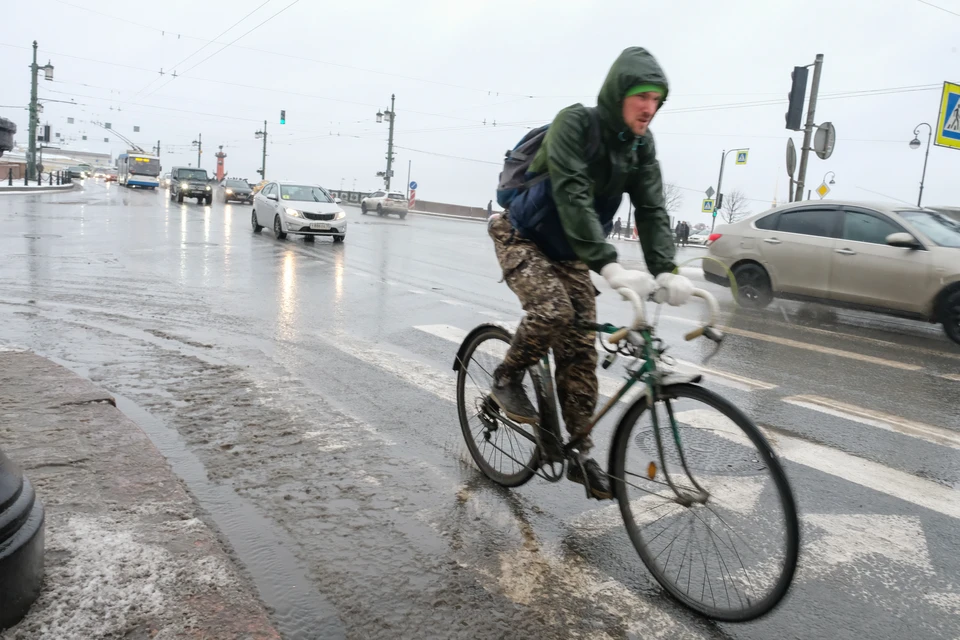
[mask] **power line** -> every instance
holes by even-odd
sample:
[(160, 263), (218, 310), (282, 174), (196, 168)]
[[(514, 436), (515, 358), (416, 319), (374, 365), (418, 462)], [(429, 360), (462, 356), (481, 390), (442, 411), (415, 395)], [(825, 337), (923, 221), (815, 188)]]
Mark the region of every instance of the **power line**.
[[(212, 43), (218, 38), (221, 37), (235, 27), (272, 0), (265, 0), (265, 1), (217, 36), (212, 40), (204, 44), (198, 49), (177, 63), (172, 68), (175, 74), (179, 66), (197, 54)], [(162, 70), (161, 74), (135, 93), (131, 100), (135, 98), (162, 77)], [(125, 104), (126, 102), (120, 103)]]
[(916, 0), (919, 2), (926, 5), (940, 10), (941, 11), (948, 13), (952, 15), (960, 17), (960, 13), (955, 12), (939, 6), (926, 1), (927, 0)]
[[(174, 76), (170, 81), (151, 92), (148, 96), (158, 91), (174, 81), (177, 77), (181, 77), (198, 66), (215, 56), (236, 42), (248, 35), (287, 10), (301, 1), (299, 0), (293, 0), (292, 2), (269, 17), (265, 20), (253, 27), (219, 49), (192, 66), (178, 76)], [(267, 0), (265, 4), (272, 0)]]
[(493, 165), (502, 166), (502, 162), (496, 162), (458, 156), (450, 155), (434, 152), (403, 147), (394, 145), (394, 148), (422, 154), (453, 159)]

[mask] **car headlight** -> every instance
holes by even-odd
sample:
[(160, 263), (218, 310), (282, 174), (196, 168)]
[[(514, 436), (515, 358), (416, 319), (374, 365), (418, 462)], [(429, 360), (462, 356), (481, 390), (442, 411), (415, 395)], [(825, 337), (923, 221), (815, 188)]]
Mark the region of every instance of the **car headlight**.
[(285, 213), (290, 216), (292, 217), (301, 218), (303, 217), (301, 213), (297, 210), (290, 208), (285, 208)]
[(211, 188), (208, 184), (208, 186), (206, 186), (206, 190), (209, 191), (211, 190)]
[(336, 213), (335, 219), (338, 220), (344, 219), (346, 216), (345, 212), (341, 210)]
[(228, 188), (227, 190), (226, 188), (226, 194), (233, 194), (233, 190)]
[(187, 189), (189, 186), (190, 185), (186, 182), (181, 182), (180, 185), (182, 189)]

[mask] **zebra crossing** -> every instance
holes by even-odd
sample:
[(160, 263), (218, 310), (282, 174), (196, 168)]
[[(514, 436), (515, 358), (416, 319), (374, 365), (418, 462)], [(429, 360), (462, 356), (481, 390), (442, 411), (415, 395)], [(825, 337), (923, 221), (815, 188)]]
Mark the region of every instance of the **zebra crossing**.
[[(952, 579), (960, 565), (955, 558), (953, 532), (960, 515), (960, 495), (954, 487), (910, 473), (894, 463), (872, 459), (868, 452), (837, 448), (773, 427), (765, 431), (786, 466), (800, 506), (803, 534), (801, 561), (794, 589), (803, 605), (836, 598), (823, 595), (845, 584), (856, 583), (874, 605), (910, 611), (920, 619), (956, 614), (960, 588)], [(677, 368), (702, 372), (706, 385), (733, 399), (762, 397), (765, 406), (800, 414), (799, 421), (815, 421), (826, 416), (860, 429), (870, 429), (920, 443), (956, 460), (957, 434), (944, 426), (924, 424), (895, 415), (803, 393), (769, 382), (679, 359)], [(455, 377), (451, 367), (456, 349), (471, 327), (442, 324), (417, 324), (395, 333), (397, 341), (365, 342), (354, 338), (331, 341), (338, 350), (390, 378), (429, 394), (441, 402), (455, 404)], [(615, 504), (582, 503), (576, 510), (556, 515), (567, 534), (586, 540), (616, 535), (627, 551), (633, 551), (622, 534), (623, 524)], [(515, 568), (507, 574), (476, 567), (494, 581), (489, 587), (515, 594), (524, 594), (524, 586), (513, 584), (525, 574)], [(631, 591), (622, 583), (594, 566), (580, 577), (588, 589), (602, 590), (605, 583), (622, 595)], [(487, 494), (473, 497), (477, 511), (487, 517), (511, 518), (497, 501)], [(544, 562), (560, 567), (570, 561), (556, 544), (544, 542), (537, 552), (550, 556)], [(609, 371), (599, 371), (601, 395), (611, 397), (623, 381)], [(679, 637), (701, 637), (693, 628), (681, 627)], [(956, 621), (949, 634), (941, 637), (960, 637), (960, 621)], [(692, 424), (704, 418), (691, 411), (683, 419)], [(743, 486), (744, 504), (750, 504), (750, 487)], [(551, 488), (536, 485), (531, 483), (538, 496)], [(509, 552), (523, 555), (522, 547)]]

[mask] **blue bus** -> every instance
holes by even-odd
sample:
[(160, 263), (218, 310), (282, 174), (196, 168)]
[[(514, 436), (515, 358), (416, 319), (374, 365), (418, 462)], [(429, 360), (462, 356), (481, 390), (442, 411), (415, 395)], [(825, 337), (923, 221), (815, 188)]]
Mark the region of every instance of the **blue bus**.
[(159, 186), (160, 164), (159, 157), (148, 154), (132, 152), (119, 155), (117, 160), (118, 182), (121, 186), (132, 187), (141, 187), (155, 189)]

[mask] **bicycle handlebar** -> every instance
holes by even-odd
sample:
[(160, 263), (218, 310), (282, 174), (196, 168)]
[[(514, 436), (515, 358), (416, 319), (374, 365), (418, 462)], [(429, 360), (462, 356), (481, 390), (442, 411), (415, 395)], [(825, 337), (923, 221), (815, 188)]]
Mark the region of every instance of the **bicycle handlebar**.
[[(719, 306), (715, 297), (707, 291), (702, 289), (694, 289), (690, 295), (702, 299), (708, 308), (709, 315), (706, 323), (700, 327), (684, 335), (685, 340), (689, 341), (705, 335), (712, 340), (717, 341), (722, 337), (713, 328), (719, 318)], [(624, 338), (631, 331), (635, 331), (646, 324), (644, 302), (636, 292), (628, 288), (621, 288), (616, 291), (626, 300), (632, 303), (635, 313), (634, 321), (630, 326), (624, 327), (613, 333), (608, 338), (608, 343), (615, 344)]]

